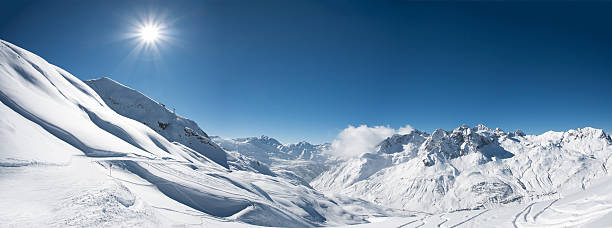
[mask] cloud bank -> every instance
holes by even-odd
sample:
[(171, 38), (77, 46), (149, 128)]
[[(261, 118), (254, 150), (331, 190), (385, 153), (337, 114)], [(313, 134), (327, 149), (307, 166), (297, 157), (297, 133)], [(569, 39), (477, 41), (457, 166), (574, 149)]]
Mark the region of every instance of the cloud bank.
[(398, 129), (394, 129), (387, 126), (379, 126), (369, 127), (366, 125), (361, 125), (357, 127), (350, 125), (348, 127), (341, 131), (332, 143), (330, 152), (334, 155), (346, 158), (356, 157), (369, 152), (374, 152), (376, 145), (388, 137), (394, 134), (408, 134), (414, 130), (411, 126), (407, 125)]

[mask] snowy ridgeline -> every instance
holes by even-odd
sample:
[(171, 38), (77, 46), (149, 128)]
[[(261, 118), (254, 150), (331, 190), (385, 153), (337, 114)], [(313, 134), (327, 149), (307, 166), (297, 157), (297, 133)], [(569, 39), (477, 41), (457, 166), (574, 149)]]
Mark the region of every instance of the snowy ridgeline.
[(327, 151), (331, 149), (329, 144), (314, 145), (307, 142), (301, 142), (294, 144), (283, 145), (275, 139), (265, 136), (244, 138), (232, 139), (225, 139), (218, 137), (212, 137), (213, 141), (228, 151), (233, 151), (255, 159), (269, 165), (274, 172), (297, 176), (307, 182), (309, 182), (322, 173), (328, 170), (330, 166), (339, 162), (336, 158), (332, 157)]
[(593, 181), (608, 174), (612, 152), (612, 139), (600, 129), (586, 128), (561, 132), (548, 132), (541, 135), (526, 135), (521, 132), (505, 132), (498, 129), (493, 130), (480, 125), (473, 128), (462, 126), (451, 131), (437, 130), (430, 135), (424, 132), (416, 131), (403, 135), (394, 135), (381, 142), (375, 151), (346, 161), (323, 174), (310, 183), (314, 188), (326, 193), (341, 193), (345, 195), (357, 197), (390, 207), (435, 213), (471, 209), (493, 208), (503, 204), (516, 204), (557, 198), (589, 187)]
[(283, 145), (275, 139), (265, 136), (234, 139), (225, 139), (218, 137), (209, 137), (194, 121), (178, 115), (161, 104), (141, 93), (125, 86), (109, 78), (102, 78), (85, 81), (102, 99), (112, 109), (119, 114), (143, 123), (170, 141), (182, 144), (200, 153), (225, 167), (235, 170), (246, 170), (271, 175), (281, 174), (300, 181), (308, 182), (328, 169), (330, 163), (335, 161), (324, 151), (329, 150), (330, 144), (313, 145), (307, 142), (302, 142), (294, 144)]
[(0, 184), (0, 224), (12, 226), (162, 226), (183, 225), (229, 227), (257, 225), (298, 227), (359, 225), (376, 227), (459, 226), (483, 227), (560, 226), (610, 226), (605, 217), (612, 210), (612, 193), (607, 170), (612, 149), (610, 136), (598, 129), (586, 128), (561, 132), (549, 132), (537, 136), (491, 129), (481, 125), (473, 128), (462, 126), (451, 131), (437, 130), (430, 134), (418, 130), (385, 138), (374, 150), (355, 158), (341, 159), (330, 155), (331, 144), (313, 145), (306, 142), (284, 145), (268, 136), (234, 139), (210, 137), (194, 122), (177, 114), (143, 94), (107, 78), (82, 81), (35, 55), (7, 42), (0, 41)]

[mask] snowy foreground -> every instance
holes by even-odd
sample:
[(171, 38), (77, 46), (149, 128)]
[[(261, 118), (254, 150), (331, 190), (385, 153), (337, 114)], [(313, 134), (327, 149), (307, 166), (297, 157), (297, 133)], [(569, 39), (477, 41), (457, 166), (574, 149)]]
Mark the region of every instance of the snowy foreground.
[(333, 149), (329, 144), (313, 145), (306, 142), (286, 145), (266, 136), (238, 139), (211, 137), (190, 120), (180, 116), (142, 94), (107, 78), (84, 82), (33, 54), (7, 42), (0, 41), (0, 206), (0, 227), (130, 226), (145, 227), (191, 226), (198, 227), (236, 227), (267, 226), (296, 227), (331, 226), (378, 227), (556, 227), (579, 226), (597, 227), (612, 226), (608, 213), (612, 212), (612, 177), (607, 175), (612, 149), (610, 136), (599, 129), (587, 128), (562, 132), (550, 132), (537, 136), (489, 129), (483, 126), (472, 128), (465, 126), (449, 131), (438, 130), (430, 134), (418, 131), (386, 138), (375, 150), (356, 158), (340, 159), (325, 152)]

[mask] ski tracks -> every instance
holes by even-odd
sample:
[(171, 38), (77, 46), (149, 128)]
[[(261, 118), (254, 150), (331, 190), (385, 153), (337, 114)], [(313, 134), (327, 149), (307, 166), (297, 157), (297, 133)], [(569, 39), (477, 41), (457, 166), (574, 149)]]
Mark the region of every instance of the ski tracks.
[(467, 222), (468, 222), (476, 218), (489, 211), (490, 210), (483, 210), (483, 211), (469, 218), (451, 226), (448, 228), (454, 228), (466, 223)]
[(532, 208), (535, 203), (528, 204), (525, 208), (515, 215), (514, 219), (513, 220), (513, 226), (516, 228), (520, 227), (517, 225), (520, 217), (523, 217), (523, 222), (526, 223), (527, 221), (527, 216), (531, 211)]

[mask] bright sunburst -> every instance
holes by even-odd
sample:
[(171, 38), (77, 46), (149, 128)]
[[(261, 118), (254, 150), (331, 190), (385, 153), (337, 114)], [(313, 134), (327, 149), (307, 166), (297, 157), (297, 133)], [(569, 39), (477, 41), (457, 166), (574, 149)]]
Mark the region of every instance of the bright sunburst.
[(134, 18), (127, 21), (130, 25), (129, 31), (125, 34), (125, 38), (133, 41), (135, 46), (128, 55), (128, 59), (137, 59), (158, 60), (161, 56), (161, 49), (165, 48), (175, 40), (173, 31), (171, 28), (174, 21), (167, 17), (168, 14), (152, 11), (148, 13), (138, 15)]
[(140, 38), (145, 42), (156, 42), (160, 37), (160, 30), (157, 26), (153, 25), (146, 25), (142, 27), (141, 26), (139, 33)]

